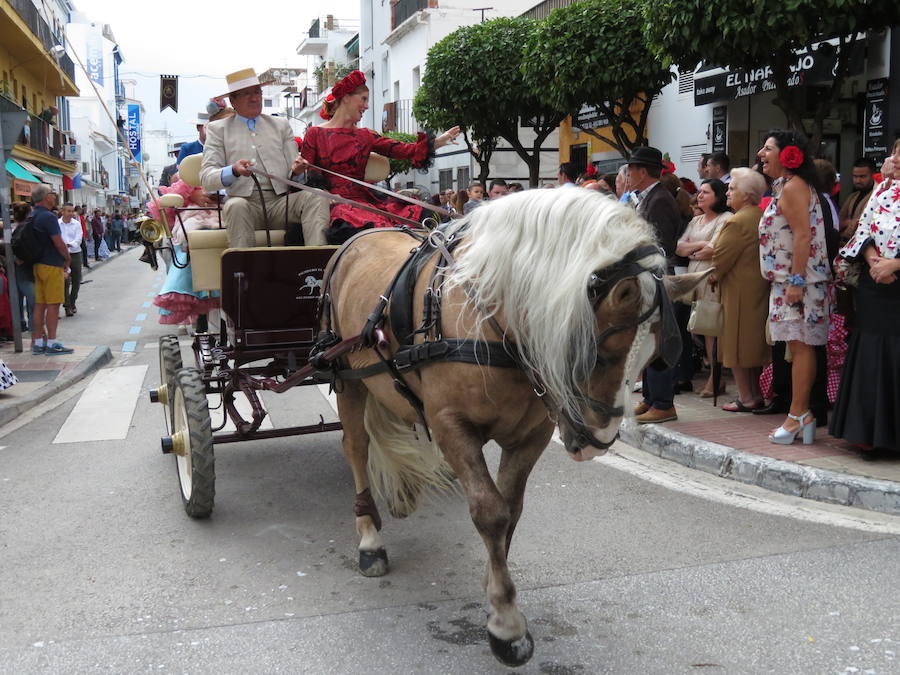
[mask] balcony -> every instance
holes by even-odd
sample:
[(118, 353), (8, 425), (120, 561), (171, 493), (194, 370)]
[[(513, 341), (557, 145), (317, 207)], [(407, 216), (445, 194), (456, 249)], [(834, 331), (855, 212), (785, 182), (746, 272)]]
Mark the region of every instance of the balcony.
[[(360, 24), (356, 21), (344, 20), (339, 21), (331, 15), (313, 20), (306, 38), (301, 42), (296, 51), (297, 55), (308, 55), (324, 57), (328, 55), (329, 45), (333, 42), (338, 45), (346, 41), (348, 36), (358, 32)], [(340, 39), (337, 41), (331, 40), (333, 35)]]
[(419, 127), (412, 112), (413, 103), (412, 99), (402, 99), (391, 103), (385, 103), (382, 119), (382, 132), (393, 131), (415, 135), (419, 131)]
[[(61, 162), (65, 162), (64, 153), (64, 145), (76, 143), (74, 137), (71, 133), (66, 133), (39, 117), (29, 113), (25, 125), (16, 140), (16, 144), (55, 159)], [(0, 111), (19, 111), (24, 110), (5, 96), (0, 96)]]
[(396, 3), (392, 0), (391, 17), (391, 30), (394, 30), (415, 13), (429, 7), (429, 0), (396, 0)]
[[(50, 27), (39, 14), (37, 9), (31, 0), (5, 0), (14, 10), (19, 17), (26, 25), (43, 46), (48, 59), (51, 58), (48, 53), (50, 49), (57, 45), (65, 46), (65, 37), (54, 33)], [(68, 55), (64, 54), (57, 61), (61, 70), (74, 82), (75, 76), (75, 69), (74, 64)]]

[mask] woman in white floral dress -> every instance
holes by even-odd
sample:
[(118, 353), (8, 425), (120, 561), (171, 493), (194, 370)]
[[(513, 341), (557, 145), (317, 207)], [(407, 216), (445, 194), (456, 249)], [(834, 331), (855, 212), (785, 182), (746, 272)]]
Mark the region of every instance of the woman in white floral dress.
[(763, 277), (771, 282), (769, 309), (770, 334), (773, 340), (787, 342), (792, 353), (792, 398), (787, 420), (768, 437), (773, 443), (791, 444), (799, 433), (806, 445), (814, 442), (816, 421), (809, 409), (809, 398), (816, 371), (815, 346), (827, 344), (829, 309), (827, 290), (830, 274), (822, 210), (817, 193), (817, 175), (811, 158), (806, 151), (807, 140), (797, 132), (777, 130), (770, 132), (758, 155), (764, 173), (773, 179), (773, 196), (760, 221), (760, 263)]

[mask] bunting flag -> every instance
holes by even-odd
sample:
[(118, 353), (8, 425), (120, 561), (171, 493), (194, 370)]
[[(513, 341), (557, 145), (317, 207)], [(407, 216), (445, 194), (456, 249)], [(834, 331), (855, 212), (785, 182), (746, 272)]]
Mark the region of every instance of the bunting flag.
[(178, 75), (160, 75), (160, 113), (168, 107), (177, 113), (178, 111)]

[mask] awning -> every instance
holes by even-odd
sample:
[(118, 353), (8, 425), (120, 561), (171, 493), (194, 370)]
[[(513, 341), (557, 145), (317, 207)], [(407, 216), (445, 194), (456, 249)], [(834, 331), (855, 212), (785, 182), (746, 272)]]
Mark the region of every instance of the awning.
[(43, 165), (39, 165), (41, 170), (45, 172), (53, 174), (59, 176), (65, 175), (60, 170), (56, 168)]
[[(48, 175), (48, 173), (34, 164), (26, 160), (17, 157), (14, 161), (15, 161), (31, 174), (38, 177), (44, 177)], [(41, 182), (39, 178), (37, 182)]]
[(5, 165), (6, 171), (10, 173), (14, 178), (30, 182), (38, 183), (42, 182), (33, 175), (16, 160), (10, 158), (6, 160)]

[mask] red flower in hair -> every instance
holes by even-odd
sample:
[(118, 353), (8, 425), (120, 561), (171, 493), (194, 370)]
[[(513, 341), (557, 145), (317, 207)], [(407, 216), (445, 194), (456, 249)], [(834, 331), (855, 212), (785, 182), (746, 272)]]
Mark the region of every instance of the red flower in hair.
[(662, 161), (663, 167), (661, 171), (661, 175), (670, 174), (668, 173), (675, 174), (675, 166), (673, 162), (664, 160)]
[(597, 173), (596, 167), (592, 164), (591, 164), (586, 168), (585, 175), (588, 177), (592, 178), (596, 177)]
[(349, 74), (333, 86), (331, 94), (336, 101), (346, 95), (351, 93), (359, 87), (366, 84), (365, 76), (360, 70), (354, 70)]
[(794, 145), (790, 145), (782, 149), (779, 155), (779, 160), (783, 167), (790, 169), (796, 169), (803, 163), (804, 157), (803, 151), (798, 147)]
[(335, 98), (332, 94), (328, 94), (325, 99), (321, 108), (320, 109), (319, 114), (322, 119), (327, 120), (331, 119), (331, 115), (326, 111), (326, 104), (330, 104), (334, 102)]

